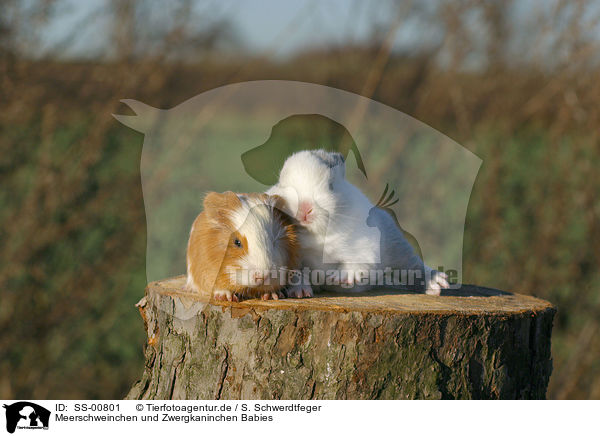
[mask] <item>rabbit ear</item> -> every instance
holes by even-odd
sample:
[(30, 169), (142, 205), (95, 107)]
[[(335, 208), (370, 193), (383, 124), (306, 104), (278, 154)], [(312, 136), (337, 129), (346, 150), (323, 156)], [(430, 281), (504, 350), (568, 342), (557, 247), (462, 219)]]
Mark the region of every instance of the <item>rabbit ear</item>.
[(137, 115), (123, 115), (113, 114), (113, 117), (128, 127), (140, 132), (145, 133), (150, 130), (157, 120), (161, 110), (132, 99), (124, 99), (120, 101), (130, 107)]

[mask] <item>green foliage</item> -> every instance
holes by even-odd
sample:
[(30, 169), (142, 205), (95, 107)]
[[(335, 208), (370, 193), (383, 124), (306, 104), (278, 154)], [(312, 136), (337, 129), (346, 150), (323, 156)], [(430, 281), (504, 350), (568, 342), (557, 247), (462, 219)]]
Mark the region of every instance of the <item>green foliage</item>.
[[(134, 306), (145, 287), (145, 234), (141, 193), (139, 186), (139, 165), (140, 137), (121, 129), (104, 137), (102, 158), (90, 165), (80, 164), (86, 153), (85, 142), (77, 142), (90, 127), (91, 121), (75, 122), (54, 130), (46, 157), (39, 156), (46, 151), (41, 148), (24, 156), (19, 166), (3, 176), (0, 224), (6, 236), (0, 269), (2, 290), (0, 347), (3, 351), (0, 366), (2, 375), (0, 396), (19, 398), (114, 398), (124, 394), (139, 370), (144, 333)], [(52, 179), (58, 172), (63, 179), (79, 180), (76, 186), (58, 184), (43, 190), (38, 180), (45, 176)], [(41, 127), (32, 122), (24, 131), (37, 132)], [(70, 187), (72, 196), (60, 191)], [(31, 144), (38, 143), (39, 138), (29, 138)], [(47, 167), (40, 161), (49, 157)]]

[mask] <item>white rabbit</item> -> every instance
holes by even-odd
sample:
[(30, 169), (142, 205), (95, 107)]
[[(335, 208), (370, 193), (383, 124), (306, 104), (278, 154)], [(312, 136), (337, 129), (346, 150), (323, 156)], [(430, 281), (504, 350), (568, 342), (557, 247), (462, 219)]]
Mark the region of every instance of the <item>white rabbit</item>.
[[(441, 289), (449, 287), (446, 274), (429, 268), (416, 254), (389, 213), (373, 205), (361, 191), (345, 179), (345, 163), (342, 154), (321, 150), (296, 152), (286, 160), (281, 171), (278, 184), (268, 189), (267, 194), (281, 196), (290, 215), (296, 217), (300, 225), (300, 258), (302, 266), (312, 270), (330, 271), (335, 268), (340, 274), (338, 283), (322, 283), (319, 288), (336, 291), (343, 290), (359, 292), (376, 287), (398, 287), (364, 284), (364, 272), (389, 268), (416, 272), (425, 285), (426, 294), (439, 295)], [(292, 287), (287, 291), (290, 297), (308, 297), (314, 294), (306, 276), (304, 283)]]

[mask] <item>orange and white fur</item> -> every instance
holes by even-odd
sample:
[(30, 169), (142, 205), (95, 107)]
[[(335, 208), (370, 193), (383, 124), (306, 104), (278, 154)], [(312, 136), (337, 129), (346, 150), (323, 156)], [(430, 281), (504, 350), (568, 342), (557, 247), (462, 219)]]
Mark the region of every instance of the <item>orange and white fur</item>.
[(282, 291), (286, 284), (288, 273), (298, 267), (298, 238), (293, 220), (278, 207), (282, 199), (276, 195), (258, 194), (238, 194), (228, 191), (223, 193), (209, 192), (204, 199), (204, 209), (198, 216), (193, 223), (187, 248), (187, 288), (218, 300), (238, 301), (244, 297), (259, 297), (263, 299), (277, 299), (283, 297)]

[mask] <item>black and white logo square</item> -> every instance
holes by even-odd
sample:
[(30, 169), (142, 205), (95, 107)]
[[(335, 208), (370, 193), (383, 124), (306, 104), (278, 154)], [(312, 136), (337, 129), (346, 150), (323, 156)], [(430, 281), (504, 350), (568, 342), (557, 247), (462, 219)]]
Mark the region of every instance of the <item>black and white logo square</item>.
[(6, 430), (10, 433), (14, 433), (16, 429), (48, 429), (50, 416), (51, 412), (43, 407), (31, 402), (21, 401), (8, 405), (4, 405), (6, 418)]

